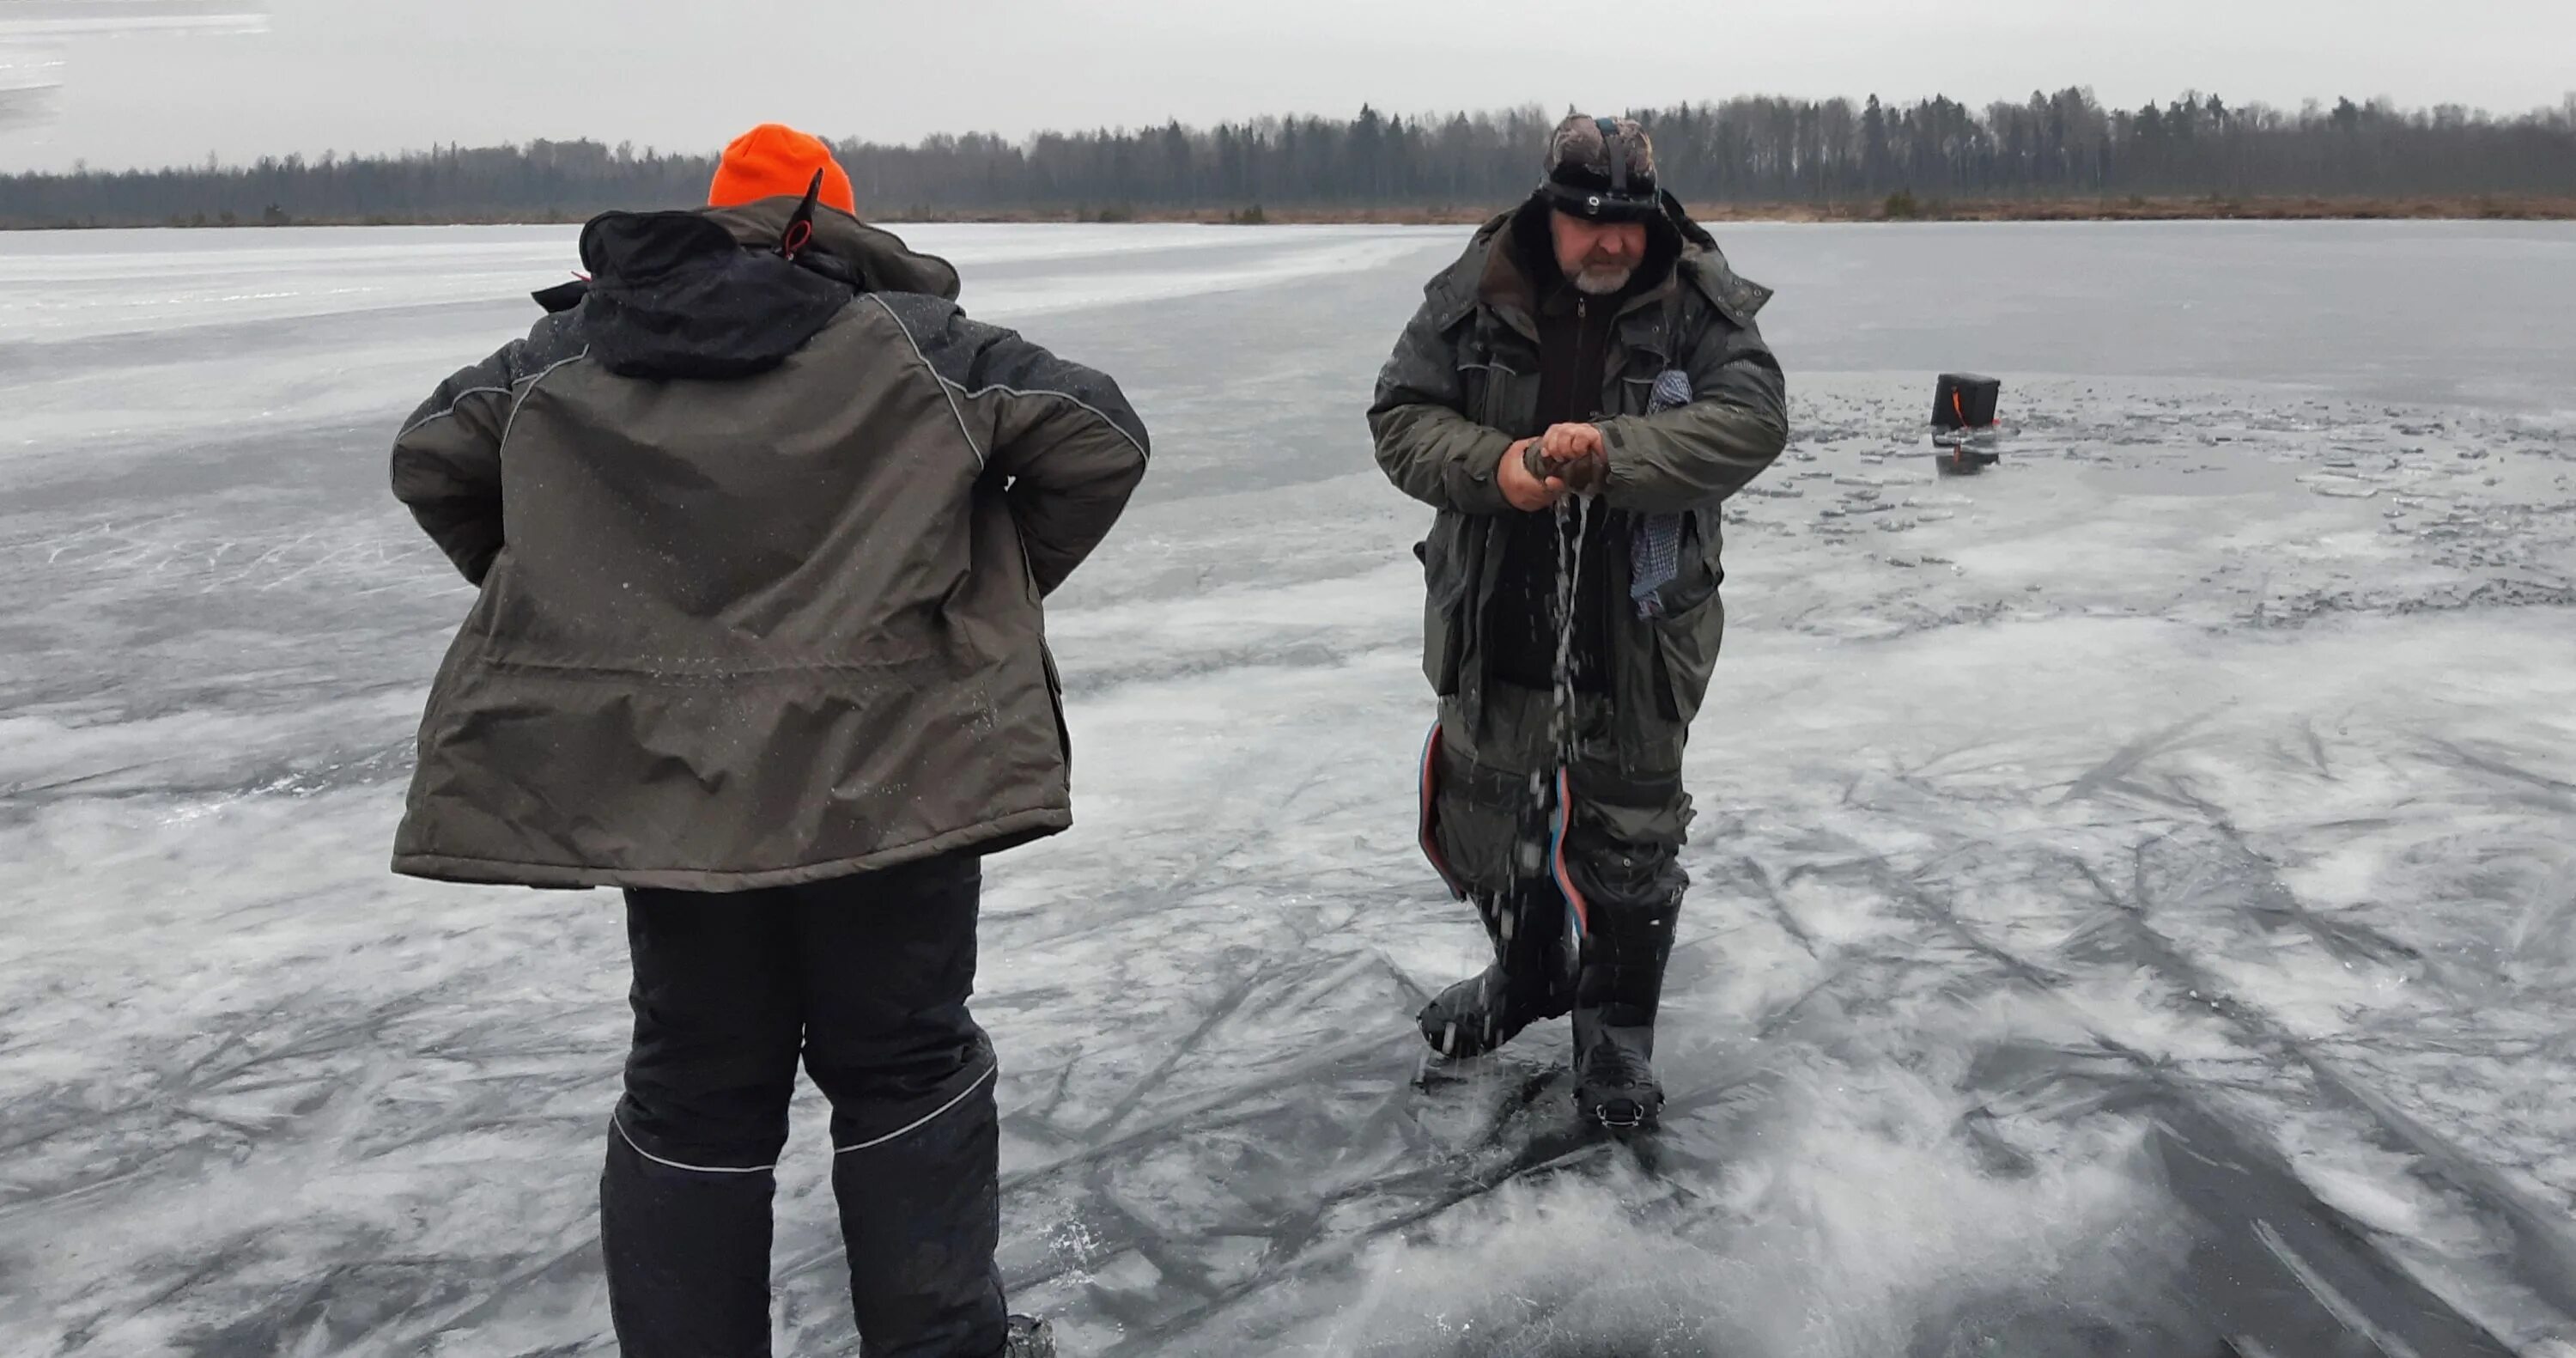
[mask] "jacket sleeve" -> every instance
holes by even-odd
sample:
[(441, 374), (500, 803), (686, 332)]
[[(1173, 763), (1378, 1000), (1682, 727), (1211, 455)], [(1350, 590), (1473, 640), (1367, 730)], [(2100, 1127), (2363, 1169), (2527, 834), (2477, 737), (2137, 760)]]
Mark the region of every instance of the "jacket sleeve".
[(1624, 415), (1600, 421), (1610, 455), (1604, 498), (1612, 508), (1642, 512), (1674, 512), (1724, 501), (1770, 465), (1781, 453), (1789, 435), (1783, 372), (1753, 322), (1715, 313), (1685, 362), (1694, 397), (1688, 404), (1654, 415)]
[(1007, 496), (1039, 591), (1046, 595), (1058, 588), (1109, 534), (1148, 469), (1150, 436), (1113, 378), (1062, 359), (1013, 331), (972, 321), (944, 300), (913, 294), (875, 294), (912, 336), (936, 375), (947, 385), (991, 472), (1009, 478)]
[(576, 348), (571, 316), (548, 316), (527, 339), (513, 341), (489, 357), (452, 375), (415, 411), (396, 438), (390, 460), (391, 490), (469, 583), (480, 585), (504, 542), (500, 443), (516, 403), (528, 384)]
[(1465, 400), (1455, 337), (1442, 323), (1444, 307), (1437, 295), (1427, 297), (1402, 334), (1380, 374), (1368, 418), (1379, 466), (1398, 489), (1437, 508), (1475, 514), (1501, 514), (1512, 510), (1497, 481), (1497, 466), (1514, 440), (1501, 431), (1476, 422), (1463, 413)]

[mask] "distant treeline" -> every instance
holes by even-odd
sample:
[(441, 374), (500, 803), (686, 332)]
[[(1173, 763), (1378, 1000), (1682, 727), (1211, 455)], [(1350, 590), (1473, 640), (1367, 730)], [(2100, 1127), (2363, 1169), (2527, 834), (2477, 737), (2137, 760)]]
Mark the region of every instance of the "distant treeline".
[[(2576, 95), (2561, 107), (2507, 118), (2450, 106), (2418, 111), (2346, 100), (2289, 111), (2195, 94), (2135, 110), (2104, 109), (2086, 89), (1974, 108), (1940, 97), (1905, 106), (1760, 97), (1633, 111), (1653, 132), (1667, 185), (1687, 201), (1714, 204), (1894, 204), (1903, 216), (1918, 203), (1957, 199), (2576, 196)], [(933, 136), (915, 145), (839, 144), (866, 214), (883, 218), (1079, 216), (1096, 220), (1177, 211), (1422, 209), (1453, 211), (1506, 204), (1529, 191), (1552, 114), (1530, 106), (1504, 112), (1404, 118), (1364, 107), (1355, 118), (1281, 117), (1215, 126), (1039, 134), (1020, 141), (982, 134)], [(697, 203), (712, 173), (713, 154), (678, 155), (585, 141), (538, 141), (515, 147), (445, 148), (396, 156), (262, 159), (254, 165), (0, 176), (0, 224), (20, 226), (576, 219), (607, 208)]]

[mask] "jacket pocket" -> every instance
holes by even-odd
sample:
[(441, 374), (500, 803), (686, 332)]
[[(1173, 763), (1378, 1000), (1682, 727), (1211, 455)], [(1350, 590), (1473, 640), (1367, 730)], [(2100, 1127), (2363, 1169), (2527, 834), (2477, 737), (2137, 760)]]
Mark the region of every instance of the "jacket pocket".
[(1069, 785), (1073, 754), (1068, 724), (1066, 720), (1061, 676), (1048, 644), (1041, 638), (1039, 646), (1047, 692), (1057, 729)]
[(1415, 548), (1425, 572), (1424, 671), (1436, 695), (1446, 697), (1458, 693), (1467, 643), (1467, 603), (1473, 567), (1468, 548), (1470, 522), (1465, 515), (1443, 512), (1436, 517), (1429, 537)]
[(1426, 607), (1424, 672), (1436, 696), (1449, 697), (1457, 694), (1462, 666), (1463, 638), (1448, 609), (1435, 599)]
[(1720, 556), (1721, 538), (1714, 508), (1687, 513), (1678, 575), (1655, 593), (1659, 612), (1649, 623), (1655, 650), (1658, 706), (1666, 718), (1686, 726), (1695, 718), (1709, 686), (1723, 638), (1724, 610), (1719, 594), (1724, 577)]
[(1537, 350), (1512, 336), (1508, 342), (1481, 324), (1460, 351), (1458, 365), (1462, 396), (1461, 412), (1489, 427), (1507, 431), (1527, 426), (1534, 419), (1539, 361)]
[(1686, 613), (1652, 621), (1659, 679), (1657, 700), (1665, 718), (1686, 727), (1696, 718), (1707, 693), (1722, 644), (1725, 608), (1713, 594)]
[(1705, 508), (1680, 512), (1679, 537), (1671, 577), (1656, 587), (1647, 603), (1648, 616), (1670, 618), (1689, 613), (1715, 596), (1724, 579), (1720, 553), (1721, 543), (1717, 509)]

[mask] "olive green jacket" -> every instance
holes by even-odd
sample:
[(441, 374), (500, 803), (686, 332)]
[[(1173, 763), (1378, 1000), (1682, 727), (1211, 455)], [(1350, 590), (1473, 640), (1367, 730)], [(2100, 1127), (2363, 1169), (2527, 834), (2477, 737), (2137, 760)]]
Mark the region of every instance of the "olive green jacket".
[[(1621, 602), (1612, 621), (1612, 704), (1629, 764), (1678, 768), (1680, 746), (1707, 693), (1723, 633), (1720, 503), (1777, 459), (1789, 435), (1782, 373), (1754, 321), (1771, 292), (1734, 274), (1708, 234), (1673, 210), (1682, 241), (1679, 259), (1658, 285), (1624, 298), (1607, 354), (1596, 420), (1609, 451), (1608, 477), (1591, 512), (1684, 515), (1682, 571), (1656, 593), (1652, 618)], [(1532, 287), (1505, 247), (1511, 213), (1482, 227), (1460, 259), (1428, 284), (1423, 302), (1380, 374), (1369, 418), (1378, 462), (1396, 486), (1437, 510), (1429, 538), (1417, 549), (1426, 571), (1425, 670), (1437, 694), (1482, 723), (1487, 675), (1478, 641), (1513, 513), (1496, 480), (1499, 461), (1515, 440), (1538, 434), (1539, 347)], [(1648, 414), (1655, 378), (1668, 368), (1687, 374), (1692, 400), (1678, 408)], [(1613, 552), (1613, 600), (1630, 599), (1630, 561)]]

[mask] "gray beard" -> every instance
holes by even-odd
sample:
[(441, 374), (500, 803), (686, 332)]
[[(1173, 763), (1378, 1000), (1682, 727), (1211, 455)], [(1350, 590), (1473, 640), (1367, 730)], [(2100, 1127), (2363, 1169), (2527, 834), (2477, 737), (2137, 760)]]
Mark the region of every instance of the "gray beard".
[(1627, 286), (1634, 273), (1634, 268), (1615, 269), (1588, 268), (1577, 273), (1573, 280), (1574, 288), (1585, 294), (1595, 296), (1615, 294)]

